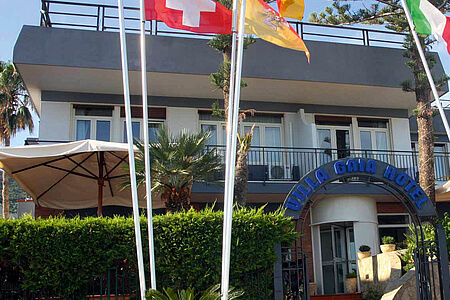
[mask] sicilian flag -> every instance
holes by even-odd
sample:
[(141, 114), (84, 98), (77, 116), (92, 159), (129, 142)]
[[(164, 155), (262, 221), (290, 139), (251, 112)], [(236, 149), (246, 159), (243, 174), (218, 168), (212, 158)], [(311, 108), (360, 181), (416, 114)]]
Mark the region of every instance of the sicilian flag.
[(305, 52), (309, 63), (310, 53), (305, 44), (298, 34), (280, 14), (263, 0), (247, 0), (245, 23), (245, 34), (252, 34), (256, 35), (262, 39), (279, 46), (291, 49)]
[(212, 0), (145, 0), (145, 12), (146, 20), (157, 20), (162, 21), (168, 26), (172, 28), (190, 31), (200, 33), (231, 34), (232, 16), (231, 11), (221, 4)]
[(277, 3), (280, 15), (285, 18), (291, 18), (299, 20), (303, 20), (304, 11), (305, 7), (304, 0), (277, 0)]
[(426, 0), (406, 0), (409, 9), (415, 26), (415, 31), (420, 34), (429, 35), (433, 34), (438, 41), (444, 42), (450, 55), (450, 18), (441, 13), (436, 7)]

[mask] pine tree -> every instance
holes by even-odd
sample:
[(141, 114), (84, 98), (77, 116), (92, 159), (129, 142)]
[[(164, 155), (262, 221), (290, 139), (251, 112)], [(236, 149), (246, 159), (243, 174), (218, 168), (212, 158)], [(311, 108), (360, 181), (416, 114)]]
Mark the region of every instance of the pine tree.
[[(229, 100), (231, 64), (232, 44), (232, 35), (225, 35), (221, 34), (214, 37), (208, 42), (209, 46), (222, 53), (223, 61), (220, 65), (218, 71), (215, 73), (211, 74), (211, 81), (216, 87), (222, 90), (223, 94), (224, 103), (222, 112), (217, 106), (213, 108), (213, 114), (219, 115), (227, 121), (228, 112), (230, 99)], [(234, 189), (236, 202), (244, 206), (246, 202), (248, 175), (247, 155), (250, 150), (250, 146), (253, 135), (253, 131), (251, 131), (238, 138), (239, 145), (236, 159), (235, 182), (235, 187)], [(244, 39), (244, 49), (245, 49), (257, 40), (249, 36)], [(232, 0), (217, 0), (226, 7), (231, 10), (232, 6)], [(241, 88), (246, 87), (246, 83), (242, 81), (241, 84)]]
[[(419, 54), (417, 46), (414, 41), (404, 12), (400, 0), (372, 0), (370, 5), (365, 4), (358, 9), (352, 10), (351, 4), (342, 4), (336, 2), (319, 13), (311, 13), (309, 21), (314, 23), (334, 25), (346, 25), (357, 24), (382, 25), (389, 29), (399, 33), (407, 33), (404, 43), (405, 51), (403, 56), (407, 58), (406, 66), (412, 71), (414, 77), (414, 81), (406, 80), (400, 84), (405, 92), (414, 92), (416, 99), (416, 106), (415, 113), (418, 125), (419, 169), (419, 182), (428, 197), (435, 203), (435, 182), (434, 161), (433, 157), (434, 151), (434, 144), (432, 120), (434, 114), (434, 110), (431, 104), (433, 100), (431, 93), (431, 89), (422, 63)], [(427, 60), (431, 69), (436, 64), (435, 57), (429, 52), (430, 45), (436, 41), (427, 36), (420, 35), (421, 46), (425, 51)], [(431, 3), (437, 7), (444, 13), (450, 11), (450, 2), (447, 0), (430, 0)], [(445, 75), (435, 81), (438, 88), (446, 84), (449, 78)]]

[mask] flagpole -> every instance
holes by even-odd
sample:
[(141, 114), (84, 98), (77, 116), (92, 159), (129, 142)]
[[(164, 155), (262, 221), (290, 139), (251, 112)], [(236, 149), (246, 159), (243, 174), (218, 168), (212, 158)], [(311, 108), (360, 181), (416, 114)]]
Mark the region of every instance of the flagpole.
[(145, 173), (146, 189), (147, 209), (148, 231), (149, 253), (150, 281), (150, 287), (155, 290), (157, 289), (156, 282), (156, 275), (155, 268), (156, 270), (154, 251), (154, 236), (153, 231), (152, 208), (151, 178), (150, 158), (149, 151), (149, 142), (148, 119), (148, 103), (147, 72), (146, 49), (145, 21), (145, 0), (140, 0), (140, 15), (141, 22), (140, 35), (141, 65), (142, 87), (143, 124), (144, 144)]
[[(244, 40), (245, 14), (246, 0), (242, 0), (239, 22), (238, 47), (236, 55), (236, 32), (237, 22), (238, 0), (233, 0), (233, 20), (232, 61), (230, 75), (230, 84), (229, 105), (227, 125), (226, 171), (225, 176), (224, 205), (223, 249), (222, 250), (222, 280), (221, 284), (222, 300), (228, 300), (230, 266), (231, 246), (232, 220), (234, 193), (235, 169), (236, 160), (237, 128), (239, 110), (240, 92), (240, 86), (242, 71), (242, 64)], [(234, 60), (236, 60), (236, 75), (234, 71)]]
[[(228, 90), (229, 90), (228, 97), (228, 110), (224, 112), (227, 114), (227, 124), (226, 128), (227, 136), (226, 145), (231, 145), (232, 142), (231, 137), (231, 132), (233, 124), (234, 91), (235, 79), (236, 57), (237, 16), (238, 0), (233, 1), (232, 16), (232, 37), (231, 60), (229, 85)], [(228, 196), (230, 187), (234, 189), (234, 185), (227, 182), (224, 194), (224, 221), (222, 255), (222, 280), (223, 280), (226, 275), (229, 279), (229, 264), (223, 264), (226, 260), (225, 257), (231, 248), (228, 244), (232, 241), (226, 237), (225, 223), (227, 224), (229, 216), (229, 212), (227, 212), (226, 206), (225, 195)], [(225, 162), (226, 169), (225, 174), (225, 178), (229, 178), (231, 169), (229, 168), (231, 159), (230, 154), (231, 156), (231, 147), (226, 149)], [(224, 293), (224, 285), (222, 281), (221, 290), (222, 296)], [(231, 210), (233, 205), (231, 200)]]
[(130, 173), (131, 189), (133, 209), (134, 224), (138, 267), (141, 299), (145, 300), (145, 280), (141, 234), (138, 197), (135, 167), (135, 160), (133, 144), (133, 139), (131, 117), (130, 92), (129, 89), (128, 66), (127, 57), (127, 49), (125, 32), (124, 15), (123, 0), (118, 0), (119, 15), (121, 56), (123, 81), (124, 96), (127, 134), (128, 148), (128, 153)]
[(433, 94), (440, 113), (441, 118), (443, 122), (449, 141), (450, 141), (450, 129), (446, 115), (444, 110), (441, 104), (439, 95), (436, 87), (430, 70), (422, 47), (418, 36), (415, 30), (415, 27), (412, 19), (411, 14), (405, 0), (401, 0), (409, 25), (417, 47), (423, 65)]

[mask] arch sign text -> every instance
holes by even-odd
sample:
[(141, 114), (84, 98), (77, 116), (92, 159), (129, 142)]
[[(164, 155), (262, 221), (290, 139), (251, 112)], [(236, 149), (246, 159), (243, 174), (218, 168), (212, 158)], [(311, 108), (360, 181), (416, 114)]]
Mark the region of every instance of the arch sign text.
[(378, 182), (386, 184), (400, 194), (409, 202), (419, 217), (435, 216), (436, 212), (432, 203), (425, 194), (423, 190), (415, 180), (408, 175), (404, 169), (398, 169), (391, 165), (381, 161), (373, 159), (361, 158), (346, 158), (327, 163), (306, 174), (292, 189), (288, 195), (284, 203), (284, 207), (287, 208), (286, 215), (296, 218), (300, 217), (304, 206), (310, 199), (312, 195), (326, 185), (340, 179), (351, 177), (359, 177), (359, 181), (374, 182)]

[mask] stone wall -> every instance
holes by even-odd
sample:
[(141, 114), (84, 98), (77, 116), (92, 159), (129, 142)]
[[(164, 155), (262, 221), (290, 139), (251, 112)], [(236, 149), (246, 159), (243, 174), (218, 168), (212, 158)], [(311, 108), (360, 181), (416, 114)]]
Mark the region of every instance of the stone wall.
[(366, 292), (370, 289), (376, 288), (377, 290), (385, 292), (390, 285), (402, 277), (402, 268), (399, 251), (394, 251), (396, 252), (383, 253), (360, 260), (358, 260), (358, 266), (361, 288), (361, 292)]
[[(402, 275), (402, 266), (400, 258), (401, 251), (385, 253), (363, 259), (358, 261), (358, 268), (361, 287), (361, 291), (363, 294), (371, 290), (375, 290), (384, 296), (380, 300), (406, 300), (417, 299), (417, 285), (415, 273), (415, 269), (410, 270)], [(433, 281), (434, 285), (431, 289), (431, 293), (437, 293), (431, 297), (436, 300), (440, 300), (439, 274), (438, 265), (435, 263), (430, 266), (430, 273), (435, 280)]]

